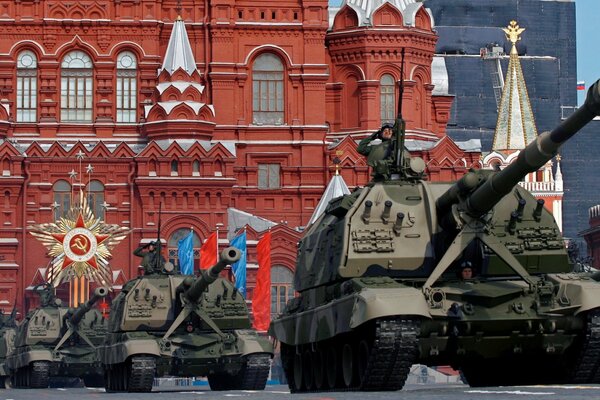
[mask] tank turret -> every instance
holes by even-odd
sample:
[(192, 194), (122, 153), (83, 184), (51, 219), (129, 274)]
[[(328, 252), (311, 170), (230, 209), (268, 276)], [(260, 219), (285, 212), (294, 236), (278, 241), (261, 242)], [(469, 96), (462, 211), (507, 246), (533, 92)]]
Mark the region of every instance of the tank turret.
[(236, 247), (229, 247), (221, 252), (218, 262), (207, 270), (201, 270), (198, 277), (171, 272), (145, 275), (126, 284), (121, 292), (112, 302), (108, 334), (104, 343), (98, 350), (99, 357), (104, 366), (107, 378), (106, 391), (132, 391), (147, 392), (151, 390), (154, 377), (167, 375), (184, 377), (199, 376), (207, 377), (212, 390), (240, 389), (253, 390), (264, 388), (270, 368), (270, 360), (273, 354), (272, 344), (263, 336), (252, 330), (246, 301), (230, 281), (219, 276), (226, 266), (239, 260), (241, 253)]
[[(428, 182), (424, 179), (422, 162), (403, 151), (403, 123), (399, 117), (395, 125), (396, 142), (391, 158), (371, 163), (375, 173), (373, 181), (350, 194), (331, 200), (323, 215), (307, 228), (299, 243), (294, 285), (299, 295), (289, 301), (284, 312), (271, 323), (270, 332), (281, 344), (282, 363), (292, 392), (327, 390), (397, 390), (403, 387), (412, 364), (449, 365), (461, 370), (471, 386), (559, 383), (600, 383), (594, 372), (600, 368), (600, 358), (588, 351), (596, 345), (594, 332), (600, 329), (600, 277), (587, 273), (574, 273), (559, 227), (541, 199), (537, 199), (518, 183), (529, 173), (536, 171), (555, 156), (560, 146), (600, 113), (600, 82), (590, 87), (585, 104), (554, 130), (540, 135), (522, 151), (514, 162), (502, 171), (472, 170), (455, 183)], [(461, 268), (470, 268), (473, 274), (463, 274)]]
[[(240, 259), (241, 255), (241, 251), (234, 247), (228, 247), (221, 252), (219, 260), (216, 264), (205, 271), (201, 271), (201, 276), (185, 290), (184, 295), (187, 300), (191, 302), (197, 302), (203, 292), (207, 289), (210, 284), (214, 283), (227, 265), (231, 265)], [(186, 284), (190, 285), (190, 280), (184, 280), (183, 284), (186, 285)]]
[(106, 297), (108, 293), (108, 288), (103, 287), (96, 288), (92, 297), (85, 303), (81, 305), (69, 316), (69, 320), (72, 325), (77, 325), (85, 315), (85, 314), (91, 310), (95, 303)]

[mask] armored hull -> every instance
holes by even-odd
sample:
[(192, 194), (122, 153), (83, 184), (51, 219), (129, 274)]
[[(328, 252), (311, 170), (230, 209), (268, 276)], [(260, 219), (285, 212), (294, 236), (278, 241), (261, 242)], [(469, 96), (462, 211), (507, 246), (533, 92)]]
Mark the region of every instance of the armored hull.
[[(103, 345), (98, 350), (99, 358), (105, 366), (106, 388), (110, 391), (150, 391), (154, 377), (167, 375), (184, 377), (207, 376), (212, 390), (241, 389), (264, 389), (269, 371), (273, 348), (269, 341), (252, 330), (247, 307), (243, 298), (229, 281), (218, 277), (218, 268), (213, 267), (198, 278), (176, 274), (159, 274), (144, 276), (129, 282), (114, 301), (111, 309), (110, 330)], [(239, 256), (239, 250), (230, 248), (231, 257)], [(226, 256), (227, 263), (236, 261)]]
[[(577, 382), (584, 383), (599, 382), (600, 357), (596, 350), (599, 344), (600, 286), (597, 275), (573, 273), (559, 228), (541, 200), (537, 200), (517, 183), (528, 173), (535, 171), (555, 155), (560, 145), (600, 112), (600, 86), (597, 82), (590, 90), (585, 106), (553, 131), (542, 134), (521, 153), (515, 162), (500, 172), (472, 170), (456, 183), (430, 183), (422, 180), (422, 169), (411, 170), (414, 161), (392, 160), (384, 177), (351, 194), (331, 201), (323, 215), (308, 228), (298, 247), (298, 260), (294, 283), (301, 296), (289, 301), (284, 313), (271, 323), (270, 333), (282, 343), (282, 362), (292, 391), (332, 390), (396, 390), (402, 388), (412, 364), (449, 365), (461, 370), (471, 386)], [(477, 273), (474, 278), (461, 276), (460, 267), (466, 265)]]

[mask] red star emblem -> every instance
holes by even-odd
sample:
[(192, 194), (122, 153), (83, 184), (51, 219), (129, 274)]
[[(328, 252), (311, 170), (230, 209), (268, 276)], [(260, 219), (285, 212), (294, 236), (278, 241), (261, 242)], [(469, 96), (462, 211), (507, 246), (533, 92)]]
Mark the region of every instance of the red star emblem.
[(79, 213), (75, 226), (71, 231), (64, 233), (54, 233), (50, 235), (62, 244), (65, 251), (65, 257), (61, 269), (65, 269), (75, 262), (85, 262), (96, 270), (98, 268), (95, 251), (96, 247), (112, 235), (104, 235), (96, 234), (86, 228), (85, 222), (82, 214)]

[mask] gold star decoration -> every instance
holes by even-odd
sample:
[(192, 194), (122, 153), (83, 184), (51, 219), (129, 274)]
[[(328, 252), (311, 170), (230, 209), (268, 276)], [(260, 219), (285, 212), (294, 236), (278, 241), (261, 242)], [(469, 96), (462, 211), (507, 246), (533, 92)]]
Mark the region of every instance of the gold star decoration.
[(53, 223), (40, 224), (29, 226), (30, 233), (48, 249), (48, 255), (53, 256), (52, 264), (47, 273), (47, 280), (55, 287), (76, 277), (84, 276), (91, 281), (96, 281), (99, 285), (111, 288), (112, 282), (112, 274), (108, 261), (111, 256), (111, 250), (127, 236), (129, 229), (115, 224), (107, 224), (95, 217), (84, 196), (80, 190), (79, 204), (72, 207), (66, 215)]

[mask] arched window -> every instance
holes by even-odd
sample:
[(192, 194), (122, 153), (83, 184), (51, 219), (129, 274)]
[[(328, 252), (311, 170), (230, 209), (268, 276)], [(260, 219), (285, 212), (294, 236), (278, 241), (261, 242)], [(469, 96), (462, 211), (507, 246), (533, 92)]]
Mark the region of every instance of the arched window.
[(126, 51), (118, 54), (117, 65), (116, 100), (117, 122), (132, 123), (136, 123), (137, 105), (137, 63), (135, 55), (132, 52)]
[(178, 165), (178, 161), (176, 160), (172, 160), (171, 163), (171, 176), (178, 176), (179, 174)]
[(194, 160), (192, 166), (192, 176), (200, 176), (200, 163), (198, 160)]
[(31, 51), (27, 50), (19, 53), (17, 60), (17, 81), (16, 122), (36, 122), (37, 96), (37, 56)]
[(88, 204), (90, 208), (93, 212), (96, 218), (104, 219), (105, 215), (105, 207), (104, 186), (101, 182), (96, 180), (93, 180), (87, 185), (86, 190), (88, 197)]
[(292, 283), (293, 281), (293, 274), (288, 268), (281, 266), (273, 266), (271, 269), (271, 314), (273, 317), (278, 315), (283, 311), (288, 300), (294, 297), (294, 291)]
[(392, 75), (388, 74), (384, 74), (380, 80), (380, 106), (381, 124), (386, 123), (393, 123), (395, 119), (395, 81)]
[[(175, 231), (170, 237), (168, 241), (168, 259), (179, 271), (178, 249), (178, 245), (179, 241), (186, 237), (190, 232), (190, 228), (180, 228)], [(200, 254), (201, 241), (195, 231), (193, 233), (193, 248), (194, 270), (195, 271), (199, 270)]]
[(75, 122), (92, 122), (93, 98), (93, 88), (92, 79), (93, 73), (92, 66), (92, 62), (89, 56), (81, 51), (72, 51), (65, 56), (61, 64), (61, 120)]
[(54, 211), (54, 219), (57, 220), (61, 217), (65, 217), (71, 206), (71, 185), (67, 181), (63, 180), (59, 180), (53, 185), (54, 201), (53, 205)]
[(281, 60), (273, 54), (267, 53), (257, 57), (252, 67), (253, 101), (253, 124), (259, 124), (280, 125), (284, 123), (284, 96), (283, 73), (284, 69)]

